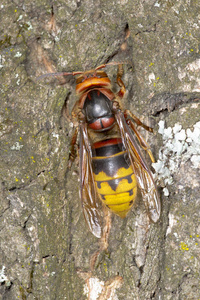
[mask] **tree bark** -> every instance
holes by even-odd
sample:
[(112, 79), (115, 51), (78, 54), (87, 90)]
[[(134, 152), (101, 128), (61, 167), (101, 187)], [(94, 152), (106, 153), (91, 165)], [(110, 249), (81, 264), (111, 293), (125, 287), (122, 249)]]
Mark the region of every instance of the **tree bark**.
[[(0, 8), (1, 18), (0, 66), (1, 70), (1, 168), (0, 235), (0, 299), (38, 299), (43, 300), (62, 299), (113, 299), (146, 299), (200, 299), (200, 266), (199, 262), (200, 222), (199, 208), (200, 154), (200, 90), (199, 27), (198, 12), (200, 8), (198, 1), (130, 0), (103, 1), (99, 0), (31, 1), (3, 1)], [(70, 143), (73, 132), (72, 124), (66, 121), (62, 114), (67, 102), (72, 109), (76, 99), (74, 78), (53, 77), (37, 80), (38, 76), (49, 72), (87, 70), (110, 61), (125, 62), (123, 78), (127, 91), (123, 106), (154, 128), (154, 134), (146, 136), (158, 163), (154, 166), (159, 180), (162, 212), (159, 222), (155, 224), (150, 223), (139, 193), (137, 204), (124, 220), (113, 215), (107, 250), (98, 251), (100, 247), (99, 240), (89, 232), (83, 216), (79, 199), (79, 172), (76, 161), (70, 172), (66, 169)], [(106, 68), (116, 90), (116, 66)], [(91, 262), (94, 257), (94, 265), (91, 269)]]

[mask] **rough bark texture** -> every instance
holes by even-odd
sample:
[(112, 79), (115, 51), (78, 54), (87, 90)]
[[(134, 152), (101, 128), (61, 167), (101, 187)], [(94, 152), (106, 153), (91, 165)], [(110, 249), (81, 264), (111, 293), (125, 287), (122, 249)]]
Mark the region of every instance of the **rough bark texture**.
[[(1, 50), (0, 62), (1, 72), (1, 161), (0, 165), (1, 181), (0, 224), (0, 299), (8, 300), (21, 299), (38, 299), (42, 300), (61, 299), (131, 299), (164, 299), (169, 300), (200, 299), (200, 238), (199, 189), (200, 137), (198, 124), (200, 113), (200, 58), (199, 51), (200, 31), (199, 14), (200, 8), (199, 1), (191, 0), (170, 1), (160, 0), (116, 0), (112, 1), (94, 0), (36, 1), (2, 0), (0, 8), (1, 28), (0, 46)], [(70, 140), (72, 133), (71, 125), (61, 117), (62, 108), (67, 100), (71, 107), (75, 101), (74, 82), (71, 77), (65, 85), (54, 79), (36, 81), (36, 77), (45, 73), (56, 71), (86, 70), (111, 60), (116, 61), (130, 61), (133, 65), (125, 65), (124, 81), (127, 88), (127, 97), (123, 105), (147, 122), (147, 117), (151, 117), (151, 123), (155, 128), (155, 135), (148, 138), (156, 158), (161, 148), (159, 160), (163, 164), (158, 177), (163, 180), (170, 194), (165, 197), (161, 189), (162, 213), (160, 221), (156, 224), (150, 224), (140, 197), (137, 205), (124, 221), (113, 215), (108, 251), (103, 252), (98, 256), (94, 271), (90, 273), (90, 261), (92, 256), (99, 248), (99, 241), (89, 232), (84, 220), (79, 199), (78, 167), (74, 165), (72, 170), (66, 174), (66, 169)], [(162, 137), (158, 132), (158, 121), (165, 120), (166, 131), (162, 131)], [(115, 83), (116, 67), (108, 67), (108, 73)], [(177, 139), (183, 147), (183, 151), (175, 150)], [(191, 129), (193, 136), (188, 140), (190, 132), (186, 129)], [(168, 151), (170, 145), (166, 141), (171, 142), (173, 148)], [(178, 131), (177, 137), (177, 123), (182, 126)], [(173, 160), (175, 167), (169, 167)]]

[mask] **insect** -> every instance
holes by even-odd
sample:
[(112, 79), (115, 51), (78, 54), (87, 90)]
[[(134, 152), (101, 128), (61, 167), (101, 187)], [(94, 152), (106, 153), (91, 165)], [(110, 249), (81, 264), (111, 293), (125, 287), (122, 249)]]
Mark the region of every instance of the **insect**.
[[(76, 92), (79, 99), (75, 104), (71, 114), (73, 120), (76, 125), (71, 144), (71, 150), (70, 159), (72, 162), (75, 158), (75, 146), (79, 130), (80, 134), (79, 151), (80, 161), (80, 195), (84, 216), (90, 230), (96, 237), (100, 238), (102, 234), (101, 215), (101, 208), (100, 201), (111, 211), (122, 218), (126, 216), (135, 202), (138, 187), (139, 187), (149, 216), (153, 222), (157, 222), (160, 216), (161, 205), (159, 197), (151, 171), (145, 160), (140, 147), (147, 151), (152, 161), (154, 161), (151, 151), (147, 143), (136, 129), (135, 124), (142, 127), (151, 132), (152, 129), (144, 124), (133, 114), (127, 110), (122, 110), (121, 105), (121, 101), (126, 91), (125, 86), (122, 80), (123, 71), (123, 67), (122, 63), (113, 62), (101, 65), (95, 69), (84, 72), (65, 72), (46, 74), (40, 77), (52, 75), (54, 76), (65, 75), (69, 75), (78, 76), (76, 82)], [(117, 83), (120, 88), (118, 92), (114, 93), (111, 88), (111, 82), (106, 73), (102, 69), (108, 65), (118, 65)]]

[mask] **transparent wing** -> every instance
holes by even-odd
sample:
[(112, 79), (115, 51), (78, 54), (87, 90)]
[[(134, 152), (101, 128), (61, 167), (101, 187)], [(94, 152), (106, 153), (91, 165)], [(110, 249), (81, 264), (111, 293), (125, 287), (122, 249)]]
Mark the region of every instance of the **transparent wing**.
[(125, 121), (124, 114), (120, 111), (118, 111), (115, 116), (119, 127), (122, 139), (124, 146), (128, 152), (130, 160), (136, 176), (138, 185), (141, 191), (142, 197), (150, 217), (153, 222), (157, 222), (160, 216), (161, 207), (160, 200), (153, 177), (151, 171), (148, 166), (137, 143), (132, 131)]
[(101, 238), (101, 218), (99, 205), (98, 200), (98, 196), (97, 196), (95, 184), (93, 176), (91, 160), (92, 155), (91, 154), (91, 150), (88, 138), (87, 129), (85, 123), (81, 123), (80, 126), (80, 195), (84, 216), (90, 230), (96, 237)]

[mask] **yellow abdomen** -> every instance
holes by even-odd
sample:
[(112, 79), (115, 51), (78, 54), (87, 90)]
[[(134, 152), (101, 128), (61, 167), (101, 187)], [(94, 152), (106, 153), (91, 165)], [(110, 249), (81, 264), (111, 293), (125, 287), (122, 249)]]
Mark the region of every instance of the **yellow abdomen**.
[(121, 139), (111, 139), (100, 142), (93, 145), (93, 149), (95, 149), (92, 160), (93, 166), (94, 178), (98, 194), (103, 203), (112, 211), (116, 214), (123, 218), (125, 217), (128, 212), (131, 208), (135, 200), (137, 192), (137, 184), (135, 176), (126, 151), (122, 151), (123, 149)]

